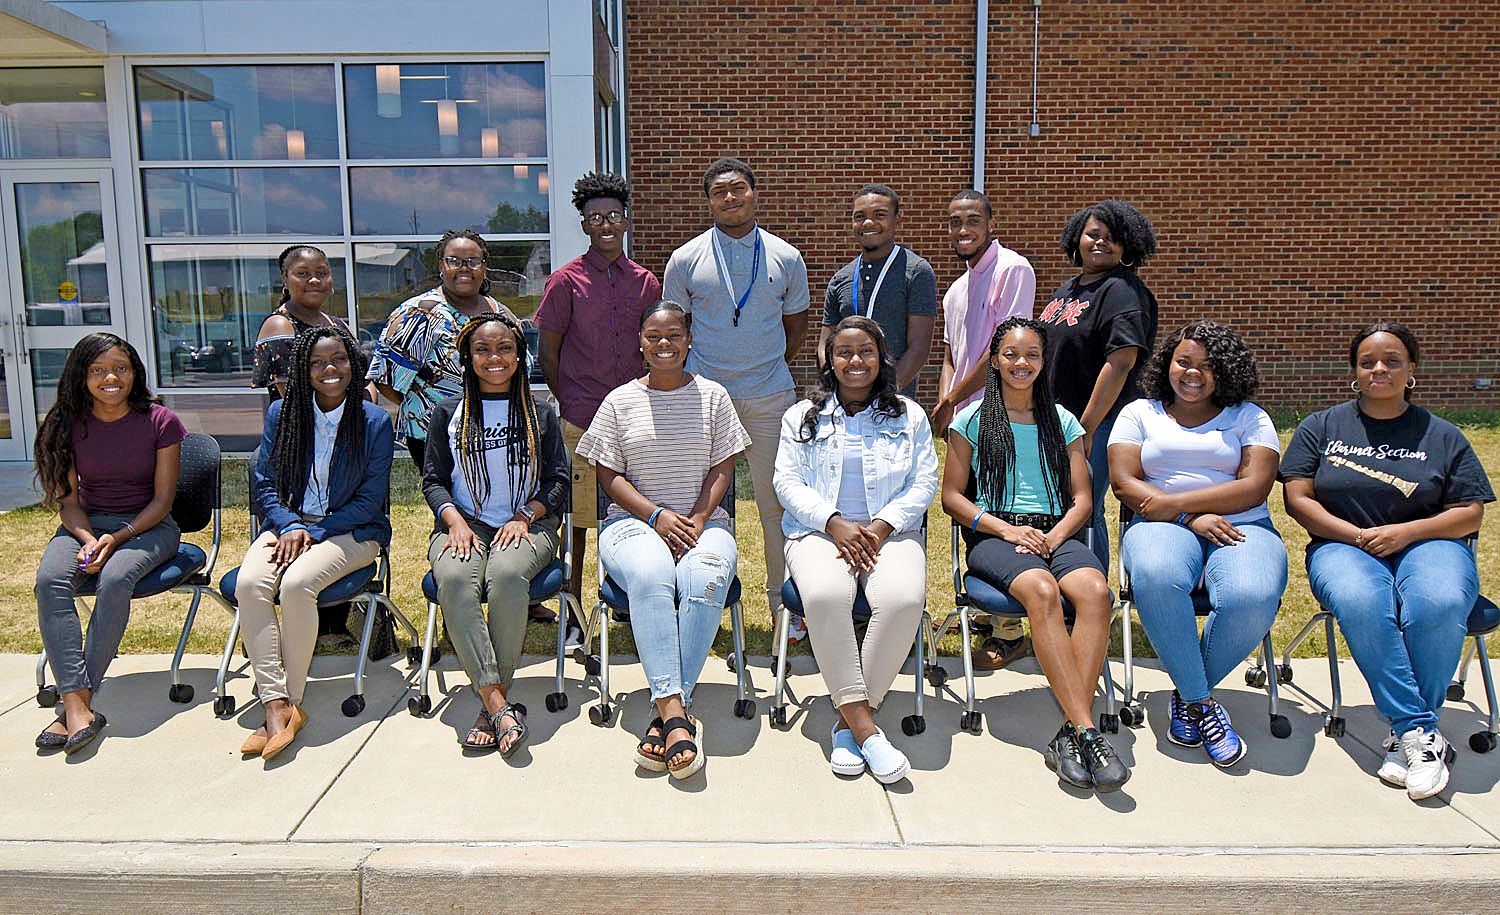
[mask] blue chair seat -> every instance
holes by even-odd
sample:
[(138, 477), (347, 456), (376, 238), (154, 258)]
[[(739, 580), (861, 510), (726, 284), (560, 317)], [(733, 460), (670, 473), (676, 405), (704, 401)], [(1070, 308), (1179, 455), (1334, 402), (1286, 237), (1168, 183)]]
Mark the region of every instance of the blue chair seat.
[[(613, 609), (621, 609), (628, 610), (629, 606), (625, 589), (619, 585), (611, 578), (606, 576), (599, 589), (600, 600)], [(726, 598), (724, 603), (726, 607), (740, 600), (742, 590), (740, 581), (737, 575), (730, 582)]]
[(1469, 636), (1477, 636), (1486, 635), (1500, 628), (1500, 608), (1490, 599), (1480, 594), (1467, 621), (1467, 631)]
[[(795, 617), (802, 618), (804, 613), (801, 597), (795, 582), (789, 578), (783, 585), (781, 589), (781, 597), (783, 606)], [(857, 623), (868, 622), (872, 614), (866, 595), (862, 587), (857, 587), (852, 614), (853, 618)]]
[[(141, 578), (133, 590), (133, 598), (144, 598), (164, 593), (184, 583), (203, 570), (207, 563), (207, 556), (203, 549), (191, 543), (181, 543), (175, 554)], [(77, 591), (78, 596), (94, 597), (97, 590), (97, 578), (91, 575), (85, 586)]]
[[(554, 598), (563, 591), (566, 584), (562, 560), (554, 558), (542, 571), (530, 581), (529, 598), (532, 603), (537, 603)], [(432, 603), (438, 603), (438, 594), (434, 574), (429, 570), (422, 579), (422, 589), (425, 599)]]
[[(368, 586), (375, 578), (377, 571), (377, 564), (373, 563), (365, 567), (354, 571), (333, 582), (319, 594), (318, 602), (320, 606), (325, 606), (347, 602), (366, 591)], [(236, 567), (224, 575), (219, 584), (220, 593), (230, 605), (237, 606), (235, 591), (240, 568)]]
[[(1013, 618), (1026, 618), (1026, 611), (1022, 605), (1008, 595), (971, 573), (966, 573), (963, 578), (964, 594), (959, 596), (959, 601), (989, 614)], [(1063, 597), (1062, 604), (1065, 619), (1071, 620), (1075, 614), (1074, 608), (1067, 599)], [(1195, 611), (1198, 606), (1195, 599)]]

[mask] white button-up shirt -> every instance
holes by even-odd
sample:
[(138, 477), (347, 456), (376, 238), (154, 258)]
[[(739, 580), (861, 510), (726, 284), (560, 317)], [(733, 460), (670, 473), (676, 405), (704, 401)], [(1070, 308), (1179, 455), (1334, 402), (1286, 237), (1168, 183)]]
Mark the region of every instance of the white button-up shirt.
[(328, 513), (328, 494), (331, 459), (345, 405), (342, 401), (335, 409), (326, 413), (318, 408), (315, 400), (313, 407), (314, 429), (314, 454), (308, 482), (302, 499), (302, 515), (321, 517)]

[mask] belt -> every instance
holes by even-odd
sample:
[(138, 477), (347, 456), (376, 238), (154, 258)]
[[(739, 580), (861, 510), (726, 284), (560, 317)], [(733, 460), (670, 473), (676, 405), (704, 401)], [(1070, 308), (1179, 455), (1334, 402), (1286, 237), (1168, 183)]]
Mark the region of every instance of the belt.
[(1049, 531), (1061, 521), (1062, 515), (1032, 513), (994, 512), (995, 516), (1012, 525), (1026, 527), (1031, 527), (1044, 531)]

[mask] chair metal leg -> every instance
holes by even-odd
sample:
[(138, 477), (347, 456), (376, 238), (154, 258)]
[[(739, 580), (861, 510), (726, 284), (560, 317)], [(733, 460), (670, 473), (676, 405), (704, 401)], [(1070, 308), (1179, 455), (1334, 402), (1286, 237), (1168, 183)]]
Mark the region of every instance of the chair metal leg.
[(1481, 676), (1485, 689), (1488, 706), (1488, 719), (1486, 731), (1470, 736), (1470, 747), (1477, 752), (1487, 752), (1495, 747), (1500, 730), (1500, 710), (1497, 710), (1496, 691), (1488, 653), (1484, 641), (1484, 636), (1477, 636), (1472, 640), (1480, 664)]
[(341, 709), (345, 717), (355, 717), (363, 711), (365, 706), (364, 689), (364, 681), (368, 656), (368, 651), (376, 615), (382, 608), (378, 595), (371, 593), (366, 596), (366, 611), (355, 672), (353, 693), (343, 702)]
[(39, 653), (35, 667), (35, 679), (37, 687), (39, 691), (46, 686), (46, 673), (47, 655), (45, 648)]
[(227, 694), (226, 683), (228, 669), (232, 658), (234, 647), (239, 638), (241, 621), (239, 610), (234, 608), (231, 624), (216, 676), (216, 695), (214, 705), (215, 714), (220, 716), (232, 714), (235, 708), (234, 699)]
[(600, 670), (599, 674), (600, 690), (598, 709), (598, 724), (608, 724), (612, 716), (611, 697), (609, 682), (610, 665), (609, 650), (609, 630), (608, 607), (601, 603), (596, 611), (599, 616)]
[(1313, 614), (1286, 646), (1282, 655), (1282, 663), (1283, 667), (1289, 667), (1293, 653), (1310, 635), (1319, 622), (1325, 618), (1331, 618), (1327, 611), (1321, 610)]
[(439, 608), (435, 602), (428, 602), (428, 612), (422, 642), (420, 666), (418, 678), (419, 692), (419, 712), (423, 714), (430, 710), (430, 674), (432, 651), (435, 640), (436, 622)]
[[(1291, 722), (1279, 712), (1279, 678), (1275, 671), (1266, 670), (1266, 687), (1268, 695), (1268, 713), (1269, 729), (1274, 738), (1285, 739), (1291, 735)], [(1269, 630), (1263, 638), (1259, 653), (1262, 669), (1269, 668), (1275, 658), (1274, 649)]]
[(743, 623), (743, 609), (741, 601), (736, 601), (730, 606), (734, 656), (736, 663), (737, 697), (734, 708), (735, 715), (747, 721), (755, 716), (755, 706), (753, 700), (749, 698), (750, 686), (749, 674), (745, 658)]
[(1122, 601), (1121, 608), (1122, 649), (1124, 673), (1123, 694), (1125, 706), (1135, 706), (1133, 650), (1132, 614), (1134, 609), (1131, 601)]
[(924, 715), (924, 673), (923, 666), (926, 655), (925, 638), (931, 624), (930, 617), (924, 608), (916, 635), (915, 650), (914, 693), (914, 713), (920, 720)]
[(971, 714), (975, 711), (976, 698), (976, 690), (972, 660), (972, 653), (970, 623), (968, 608), (960, 608), (958, 612), (962, 646), (962, 657), (966, 688), (966, 712)]
[(191, 702), (193, 695), (192, 686), (181, 684), (180, 671), (181, 662), (185, 652), (202, 597), (202, 588), (194, 588), (193, 593), (176, 646), (170, 668), (170, 680), (169, 697), (172, 701), (182, 703)]
[(775, 678), (771, 710), (772, 724), (784, 724), (785, 712), (784, 693), (786, 676), (787, 654), (789, 649), (788, 638), (790, 612), (784, 604), (777, 614), (775, 645)]
[(1476, 653), (1477, 646), (1483, 646), (1483, 637), (1476, 637), (1467, 641), (1462, 652), (1457, 674), (1454, 682), (1461, 685), (1466, 683), (1469, 667)]
[(1330, 675), (1331, 693), (1331, 704), (1324, 730), (1327, 736), (1338, 737), (1344, 734), (1345, 723), (1341, 713), (1342, 701), (1336, 642), (1335, 623), (1332, 614), (1323, 612), (1323, 620), (1327, 645), (1327, 657)]

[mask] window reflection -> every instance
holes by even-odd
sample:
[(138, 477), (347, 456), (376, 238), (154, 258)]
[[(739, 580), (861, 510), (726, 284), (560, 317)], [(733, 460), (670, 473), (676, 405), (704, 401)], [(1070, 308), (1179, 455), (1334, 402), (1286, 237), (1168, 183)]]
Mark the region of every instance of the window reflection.
[[(403, 301), (440, 285), (436, 262), (436, 244), (429, 243), (360, 243), (355, 245), (355, 279), (357, 323), (361, 340), (378, 338), (391, 312)], [(490, 295), (503, 303), (519, 317), (526, 318), (535, 313), (550, 267), (550, 244), (544, 241), (503, 242), (487, 241), (489, 256), (487, 274), (491, 287)]]
[(27, 325), (106, 325), (111, 324), (107, 266), (107, 248), (104, 231), (100, 185), (94, 182), (69, 182), (61, 183), (17, 183), (15, 189), (23, 293)]
[(406, 166), (350, 168), (349, 173), (353, 232), (358, 235), (407, 235), (440, 234), (453, 228), (470, 228), (483, 234), (544, 233), (548, 231), (547, 171), (537, 166)]
[(102, 68), (0, 68), (0, 159), (109, 157), (104, 74)]
[(144, 197), (148, 236), (192, 235), (291, 234), (334, 236), (343, 234), (338, 168), (150, 169), (144, 171)]
[[(276, 259), (285, 246), (279, 243), (219, 245), (153, 244), (147, 248), (154, 314), (159, 385), (181, 386), (248, 386), (253, 365), (253, 348), (261, 324), (279, 303), (282, 283)], [(337, 287), (324, 309), (343, 318), (348, 308), (344, 290)], [(336, 284), (342, 286), (343, 260), (338, 249), (327, 249)]]
[(143, 160), (261, 160), (336, 159), (339, 155), (333, 69), (327, 65), (268, 66), (137, 67), (135, 71), (141, 150)]
[(539, 63), (498, 63), (490, 64), (399, 64), (349, 65), (344, 68), (349, 154), (351, 158), (545, 158), (546, 151), (544, 67)]

